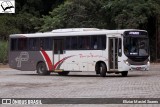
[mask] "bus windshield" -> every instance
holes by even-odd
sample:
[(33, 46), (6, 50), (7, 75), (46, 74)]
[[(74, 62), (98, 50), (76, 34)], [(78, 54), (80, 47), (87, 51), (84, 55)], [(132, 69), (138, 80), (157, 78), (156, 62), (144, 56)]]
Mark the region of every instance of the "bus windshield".
[(149, 56), (149, 41), (147, 37), (124, 37), (124, 52), (126, 56)]

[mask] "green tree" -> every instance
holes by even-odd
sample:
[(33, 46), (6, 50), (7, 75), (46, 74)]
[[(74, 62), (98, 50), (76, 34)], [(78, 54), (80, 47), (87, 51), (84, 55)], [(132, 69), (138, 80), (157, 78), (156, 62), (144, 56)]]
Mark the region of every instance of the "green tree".
[[(111, 23), (115, 23), (116, 25), (114, 27), (122, 29), (127, 28), (136, 28), (147, 29), (148, 26), (147, 25), (148, 22), (151, 17), (155, 17), (160, 13), (159, 10), (160, 9), (158, 4), (155, 1), (151, 0), (135, 0), (137, 1), (129, 0), (114, 0), (110, 1), (107, 1), (104, 6), (104, 7), (106, 11), (105, 17), (108, 17), (110, 22)], [(113, 28), (112, 26), (108, 26), (112, 28)]]
[(49, 11), (50, 11), (54, 8), (58, 6), (59, 4), (63, 3), (64, 0), (24, 0), (26, 1), (22, 0), (16, 0), (16, 13), (21, 14), (25, 13), (29, 13), (35, 16), (41, 17), (43, 15), (48, 15)]
[(147, 29), (147, 24), (149, 20), (151, 17), (155, 17), (160, 13), (159, 10), (160, 10), (159, 6), (160, 6), (156, 1), (150, 0), (136, 0), (138, 1), (128, 0), (102, 0), (96, 1), (98, 0), (68, 0), (62, 4), (57, 8), (53, 9), (53, 10), (49, 15), (45, 16), (43, 16), (42, 22), (44, 22), (41, 27), (41, 31), (44, 31), (53, 29), (57, 28), (84, 27), (94, 27), (111, 29), (115, 29), (120, 28), (118, 29), (127, 28), (140, 28)]
[(69, 0), (65, 2), (58, 7), (52, 10), (54, 11), (50, 12), (50, 15), (44, 16), (43, 15), (42, 22), (44, 22), (44, 24), (40, 27), (41, 31), (45, 31), (54, 29), (59, 28), (67, 28), (84, 27), (94, 27), (103, 28), (107, 25), (106, 24), (104, 21), (104, 19), (102, 13), (102, 1), (92, 0)]
[(7, 40), (9, 35), (11, 34), (24, 33), (34, 32), (36, 31), (35, 27), (40, 25), (40, 22), (38, 18), (28, 13), (24, 13), (22, 14), (13, 15), (9, 14), (10, 15), (4, 15), (0, 16), (0, 38), (4, 40)]
[(17, 14), (15, 18), (16, 22), (16, 28), (17, 28), (22, 32), (20, 33), (25, 33), (36, 32), (36, 30), (37, 32), (36, 27), (40, 25), (40, 21), (38, 17), (31, 15), (33, 14), (26, 13), (22, 13), (24, 14)]
[(16, 33), (20, 33), (20, 31), (17, 27), (16, 29), (16, 24), (15, 17), (11, 15), (2, 15), (4, 16), (0, 16), (0, 36), (1, 40), (7, 40), (8, 36), (11, 34)]
[(39, 31), (36, 29), (40, 26), (42, 26), (40, 18), (43, 16), (41, 15), (48, 15), (49, 11), (56, 7), (64, 1), (62, 0), (35, 0), (25, 0), (27, 1), (21, 0), (16, 0), (16, 13), (14, 14), (1, 14), (0, 17), (0, 38), (3, 39), (7, 40), (9, 35), (11, 34), (20, 33), (26, 33), (35, 32)]

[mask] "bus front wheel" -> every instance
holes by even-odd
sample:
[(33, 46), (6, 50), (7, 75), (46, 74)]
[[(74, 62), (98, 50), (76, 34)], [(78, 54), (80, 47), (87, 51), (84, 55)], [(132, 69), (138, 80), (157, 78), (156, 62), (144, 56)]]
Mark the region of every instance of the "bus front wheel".
[(103, 63), (100, 64), (100, 70), (99, 68), (100, 72), (100, 76), (102, 77), (106, 77), (106, 73), (107, 69), (105, 64)]
[(40, 62), (39, 64), (38, 62), (37, 69), (37, 73), (40, 75), (50, 75), (50, 72), (48, 71), (46, 66), (44, 62)]
[(121, 73), (123, 77), (126, 77), (128, 75), (128, 71), (124, 71)]

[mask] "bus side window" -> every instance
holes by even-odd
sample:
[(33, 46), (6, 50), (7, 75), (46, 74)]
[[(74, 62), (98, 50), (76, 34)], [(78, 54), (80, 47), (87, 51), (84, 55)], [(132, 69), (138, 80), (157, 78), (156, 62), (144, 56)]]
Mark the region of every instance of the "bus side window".
[(79, 36), (81, 37), (78, 37), (78, 49), (83, 49), (83, 37)]
[(44, 49), (47, 50), (52, 50), (52, 38), (47, 37), (49, 38), (44, 38)]
[(27, 38), (19, 38), (18, 41), (18, 50), (27, 50)]
[(44, 38), (40, 38), (40, 50), (44, 50)]
[(34, 51), (38, 50), (38, 38), (29, 38), (29, 49), (30, 51)]
[(79, 36), (78, 39), (78, 49), (84, 49), (85, 50), (90, 49), (90, 44), (89, 46), (90, 42), (90, 37), (88, 36)]
[(90, 38), (91, 37), (88, 36), (84, 37), (84, 49), (90, 49)]
[(91, 49), (98, 49), (97, 36), (92, 36), (91, 39)]
[(102, 50), (106, 49), (106, 36), (104, 35), (99, 35), (95, 36), (92, 36), (91, 39), (91, 49), (97, 50), (95, 49), (101, 49), (99, 50), (104, 49)]
[(11, 51), (16, 51), (17, 49), (17, 42), (18, 40), (14, 38), (12, 39), (11, 40), (11, 45), (10, 43), (11, 49)]
[(54, 39), (54, 54), (63, 54), (64, 47), (64, 43), (63, 45), (64, 41), (63, 39)]
[(71, 44), (71, 43), (70, 39), (71, 41), (70, 37), (66, 37), (65, 43), (66, 45), (66, 50), (70, 50)]
[(106, 49), (106, 37), (107, 36), (103, 35), (101, 37), (101, 49), (104, 49), (102, 50)]
[(71, 37), (71, 50), (76, 50), (77, 48), (77, 37)]

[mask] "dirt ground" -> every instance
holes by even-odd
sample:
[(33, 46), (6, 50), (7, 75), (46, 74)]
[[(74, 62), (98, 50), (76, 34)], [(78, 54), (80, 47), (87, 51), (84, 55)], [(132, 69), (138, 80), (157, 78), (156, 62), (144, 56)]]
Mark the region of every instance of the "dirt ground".
[(8, 64), (4, 65), (0, 63), (0, 68), (9, 68), (9, 65)]

